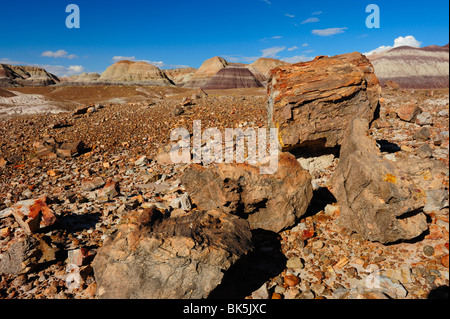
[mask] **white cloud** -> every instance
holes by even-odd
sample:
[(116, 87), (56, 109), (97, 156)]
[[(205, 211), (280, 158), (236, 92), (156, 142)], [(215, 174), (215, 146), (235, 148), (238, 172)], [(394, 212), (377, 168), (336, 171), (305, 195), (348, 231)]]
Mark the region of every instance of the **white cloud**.
[(1, 58), (0, 60), (0, 64), (5, 64), (16, 65), (25, 64), (22, 62), (12, 60), (9, 58)]
[(305, 62), (310, 61), (314, 59), (314, 57), (310, 57), (303, 55), (299, 56), (295, 56), (286, 58), (283, 58), (279, 59), (285, 62), (292, 63)]
[(368, 52), (363, 53), (365, 56), (370, 55), (375, 53), (379, 53), (385, 51), (390, 50), (390, 49), (402, 46), (419, 47), (420, 47), (422, 43), (414, 38), (413, 36), (409, 35), (404, 37), (400, 36), (394, 40), (394, 45), (392, 46), (388, 46), (384, 45), (372, 50)]
[(394, 40), (394, 47), (404, 46), (419, 47), (420, 47), (422, 43), (416, 40), (413, 36), (409, 35), (410, 36), (403, 37), (399, 37)]
[(293, 47), (286, 49), (289, 51), (293, 51), (299, 49), (297, 46), (293, 46)]
[(323, 13), (322, 11), (316, 11), (311, 14), (312, 15), (319, 15)]
[(346, 27), (342, 27), (344, 28), (333, 28), (323, 29), (319, 30), (319, 29), (312, 30), (312, 34), (322, 36), (330, 36), (346, 32), (343, 30), (349, 29)]
[(63, 50), (59, 50), (54, 52), (52, 51), (46, 51), (41, 54), (42, 57), (63, 58), (72, 59), (78, 57), (74, 54), (70, 54), (70, 56), (67, 51)]
[(321, 21), (317, 18), (315, 17), (311, 17), (301, 22), (301, 24), (313, 23)]
[(285, 16), (291, 18), (295, 18), (295, 15), (290, 14), (286, 13)]
[(285, 46), (281, 47), (277, 46), (278, 47), (273, 47), (265, 49), (261, 51), (262, 53), (262, 57), (265, 58), (277, 58), (277, 54), (285, 50), (286, 48)]
[(86, 70), (85, 69), (83, 66), (79, 65), (72, 65), (67, 68), (68, 72), (68, 73), (77, 74), (82, 73)]
[(303, 42), (302, 47), (306, 47), (310, 45), (308, 43), (304, 43)]
[(111, 59), (116, 62), (125, 60), (129, 60), (135, 62), (137, 62), (138, 61), (135, 56), (115, 56)]
[(263, 2), (268, 3), (266, 4), (271, 5), (271, 2), (267, 0), (260, 0)]

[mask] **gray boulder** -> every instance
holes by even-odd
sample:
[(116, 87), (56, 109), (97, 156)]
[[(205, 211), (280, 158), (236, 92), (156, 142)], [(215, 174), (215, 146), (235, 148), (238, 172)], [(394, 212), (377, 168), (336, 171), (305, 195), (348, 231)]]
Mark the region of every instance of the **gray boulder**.
[(367, 240), (376, 241), (383, 243), (388, 243), (415, 238), (428, 229), (425, 215), (422, 210), (425, 204), (425, 198), (417, 192), (417, 187), (407, 172), (399, 168), (398, 163), (394, 163), (382, 157), (375, 140), (368, 135), (369, 121), (356, 117), (350, 124), (344, 136), (340, 156), (340, 161), (335, 173), (332, 178), (332, 192), (340, 205), (341, 210), (338, 222), (343, 226), (358, 233)]
[(163, 214), (154, 208), (145, 210), (143, 214), (130, 213), (117, 231), (106, 240), (93, 261), (93, 266), (97, 285), (97, 297), (104, 299), (204, 299), (222, 282), (225, 273), (234, 263), (253, 249), (251, 242), (251, 233), (247, 222), (235, 216), (216, 211), (196, 211), (163, 220)]

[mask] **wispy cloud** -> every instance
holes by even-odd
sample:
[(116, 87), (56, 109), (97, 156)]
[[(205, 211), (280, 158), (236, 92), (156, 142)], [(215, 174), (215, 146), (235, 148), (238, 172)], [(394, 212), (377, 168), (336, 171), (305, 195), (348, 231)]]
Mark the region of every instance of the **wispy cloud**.
[(115, 56), (111, 59), (115, 62), (126, 60), (132, 61), (135, 62), (144, 62), (155, 66), (161, 69), (162, 68), (168, 69), (173, 68), (187, 68), (190, 66), (184, 65), (176, 65), (168, 64), (162, 61), (154, 61), (142, 59), (138, 59), (134, 56)]
[(302, 47), (306, 47), (310, 45), (308, 43), (304, 43), (303, 42)]
[(318, 29), (312, 30), (312, 34), (322, 36), (330, 36), (342, 33), (344, 33), (346, 29), (348, 29), (347, 27), (343, 27), (341, 28), (334, 28), (322, 29)]
[(25, 63), (18, 61), (11, 60), (10, 58), (1, 58), (0, 60), (0, 64), (5, 64), (16, 65), (25, 64)]
[(316, 11), (312, 13), (310, 14), (312, 15), (319, 15), (323, 13), (322, 11)]
[(321, 21), (317, 18), (315, 17), (311, 17), (301, 22), (301, 24), (313, 23)]
[(269, 5), (271, 5), (271, 2), (267, 0), (259, 0), (266, 3)]
[(277, 54), (285, 50), (286, 48), (285, 46), (279, 47), (281, 46), (275, 46), (277, 47), (266, 48), (268, 49), (261, 50), (263, 59), (264, 58), (276, 58), (278, 57)]
[(285, 16), (291, 18), (295, 18), (295, 15), (290, 14), (286, 13)]
[(302, 55), (300, 56), (296, 56), (285, 58), (281, 58), (281, 60), (285, 62), (292, 63), (305, 62), (310, 61), (314, 59), (314, 57), (304, 56), (306, 55)]
[(275, 36), (271, 37), (267, 37), (260, 40), (260, 41), (267, 42), (269, 40), (274, 40), (281, 39), (284, 37), (282, 36)]
[(78, 57), (74, 54), (68, 54), (68, 52), (64, 50), (59, 50), (54, 52), (49, 50), (50, 51), (45, 51), (40, 55), (43, 57), (62, 58), (72, 59)]
[(300, 49), (296, 46), (294, 46), (292, 47), (287, 49), (288, 51), (292, 51)]

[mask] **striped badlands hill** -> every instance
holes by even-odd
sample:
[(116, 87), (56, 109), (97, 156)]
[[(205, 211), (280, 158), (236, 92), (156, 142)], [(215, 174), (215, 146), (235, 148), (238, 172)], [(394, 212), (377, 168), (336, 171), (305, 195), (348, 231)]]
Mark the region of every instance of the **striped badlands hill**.
[(56, 84), (60, 81), (58, 77), (48, 72), (44, 69), (39, 67), (29, 66), (21, 66), (4, 64), (0, 64), (0, 87), (10, 87), (33, 86), (44, 86)]
[(394, 48), (390, 50), (370, 55), (368, 57), (375, 69), (375, 73), (383, 85), (389, 80), (394, 81), (404, 88), (442, 88), (449, 87), (449, 44), (445, 46), (439, 46), (433, 45), (422, 48), (417, 48), (405, 46)]
[(137, 62), (125, 60), (115, 63), (110, 66), (103, 72), (98, 81), (104, 83), (136, 85), (144, 84), (154, 86), (167, 86), (174, 85), (172, 81), (167, 77), (165, 73), (155, 66), (144, 62)]
[(225, 68), (221, 69), (217, 74), (213, 76), (207, 84), (202, 87), (205, 89), (229, 89), (244, 88), (263, 87), (263, 86), (253, 73), (244, 65), (240, 64), (230, 64)]

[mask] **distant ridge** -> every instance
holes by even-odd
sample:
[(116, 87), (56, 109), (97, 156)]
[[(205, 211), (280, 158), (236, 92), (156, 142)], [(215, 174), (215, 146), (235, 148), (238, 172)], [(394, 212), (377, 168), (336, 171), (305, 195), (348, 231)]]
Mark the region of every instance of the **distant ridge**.
[(20, 66), (5, 64), (0, 64), (0, 87), (10, 87), (33, 86), (45, 86), (55, 84), (60, 82), (58, 77), (48, 72), (44, 69), (39, 67), (29, 66)]
[(382, 52), (373, 54), (368, 56), (375, 69), (375, 73), (383, 85), (390, 80), (395, 82), (403, 88), (445, 88), (449, 87), (449, 44), (442, 46), (433, 45), (421, 48), (405, 46), (398, 47)]
[(141, 84), (159, 86), (169, 86), (175, 84), (166, 76), (167, 75), (156, 66), (143, 62), (137, 62), (126, 60), (117, 62), (110, 66), (103, 72), (98, 80), (99, 82), (116, 84), (121, 83), (132, 85), (135, 84)]

